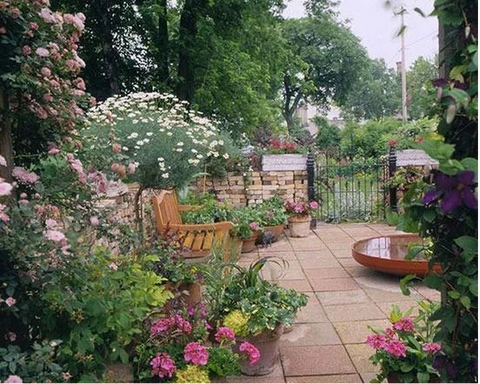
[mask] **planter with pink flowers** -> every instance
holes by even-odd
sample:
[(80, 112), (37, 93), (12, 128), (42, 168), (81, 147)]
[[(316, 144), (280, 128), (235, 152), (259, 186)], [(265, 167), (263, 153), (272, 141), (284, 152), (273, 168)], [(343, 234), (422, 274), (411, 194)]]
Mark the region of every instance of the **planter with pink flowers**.
[(317, 201), (301, 202), (287, 201), (285, 204), (285, 208), (290, 217), (288, 219), (290, 234), (291, 237), (308, 237), (310, 233), (310, 229), (311, 217), (312, 212), (318, 209), (319, 205)]

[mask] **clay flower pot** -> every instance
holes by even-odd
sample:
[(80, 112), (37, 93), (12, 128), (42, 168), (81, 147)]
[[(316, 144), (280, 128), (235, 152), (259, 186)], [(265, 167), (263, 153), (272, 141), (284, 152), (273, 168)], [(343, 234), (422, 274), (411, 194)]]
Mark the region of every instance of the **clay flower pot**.
[[(273, 233), (274, 237), (273, 243), (274, 242), (276, 242), (284, 232), (285, 225), (283, 224), (279, 224), (281, 225), (272, 226), (268, 226), (264, 227), (264, 232), (268, 232), (266, 231)], [(257, 241), (257, 244), (261, 243), (261, 235)]]
[(279, 346), (280, 338), (284, 332), (284, 325), (280, 324), (273, 330), (267, 330), (258, 335), (254, 336), (253, 335), (246, 337), (237, 337), (237, 341), (232, 350), (236, 353), (240, 353), (238, 349), (242, 342), (248, 341), (258, 349), (260, 353), (260, 358), (258, 362), (251, 366), (247, 360), (241, 360), (240, 362), (242, 373), (251, 376), (261, 376), (270, 374), (274, 369), (279, 357)]
[(242, 248), (241, 253), (249, 253), (255, 250), (255, 244), (259, 236), (259, 234), (258, 232), (254, 232), (253, 236), (247, 239), (243, 239)]
[(310, 229), (311, 217), (310, 215), (306, 216), (292, 216), (288, 218), (289, 227), (290, 231), (290, 236), (299, 238), (308, 237), (310, 233)]

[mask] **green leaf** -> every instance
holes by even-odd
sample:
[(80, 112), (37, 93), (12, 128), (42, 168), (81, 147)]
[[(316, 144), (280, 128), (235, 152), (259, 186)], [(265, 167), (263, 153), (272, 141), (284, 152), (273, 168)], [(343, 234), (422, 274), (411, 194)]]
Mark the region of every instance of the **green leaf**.
[(452, 298), (453, 299), (459, 299), (461, 295), (458, 291), (454, 290), (450, 290), (452, 291), (448, 291), (448, 296)]
[(448, 175), (455, 175), (459, 173), (460, 171), (464, 170), (464, 166), (463, 165), (460, 161), (450, 159), (446, 161), (441, 163), (439, 169), (442, 172)]
[(424, 284), (428, 287), (440, 291), (442, 287), (443, 283), (443, 279), (438, 275), (434, 273), (431, 273), (423, 279)]
[(454, 145), (444, 143), (440, 141), (436, 140), (426, 140), (423, 144), (418, 146), (418, 148), (422, 149), (431, 157), (435, 159), (442, 160), (446, 160), (451, 158), (453, 154), (455, 149)]
[(419, 383), (428, 383), (430, 379), (430, 377), (429, 373), (423, 372), (418, 372), (417, 374), (417, 378)]
[(476, 297), (478, 297), (478, 280), (474, 279), (471, 282), (470, 286), (469, 284), (469, 291)]
[(417, 278), (417, 276), (412, 274), (410, 274), (401, 279), (399, 285), (401, 290), (403, 294), (409, 296), (411, 292), (408, 286), (409, 282)]
[(469, 297), (467, 296), (462, 296), (460, 299), (460, 301), (462, 304), (466, 309), (470, 309), (471, 307), (471, 301)]
[(465, 251), (474, 253), (478, 251), (478, 239), (474, 237), (470, 236), (462, 236), (454, 240), (455, 244), (456, 244), (462, 249)]

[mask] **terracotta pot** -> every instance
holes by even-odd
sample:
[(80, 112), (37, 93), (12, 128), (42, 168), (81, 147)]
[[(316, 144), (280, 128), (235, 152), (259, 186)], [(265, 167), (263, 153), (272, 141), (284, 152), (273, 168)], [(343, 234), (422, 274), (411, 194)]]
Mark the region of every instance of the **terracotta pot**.
[(232, 349), (236, 353), (240, 353), (238, 349), (242, 342), (248, 341), (256, 347), (260, 352), (260, 358), (258, 362), (251, 367), (248, 361), (243, 359), (240, 362), (242, 373), (251, 376), (261, 376), (270, 374), (274, 369), (279, 357), (279, 348), (280, 338), (284, 331), (284, 327), (281, 323), (273, 331), (267, 330), (256, 336), (242, 337), (238, 337), (236, 343)]
[[(393, 373), (388, 374), (387, 378), (387, 382), (390, 383), (401, 383), (399, 376), (397, 373), (391, 372)], [(439, 383), (441, 382), (439, 377), (432, 375), (430, 375), (430, 379), (429, 382), (432, 383)], [(416, 382), (418, 381), (413, 381)]]
[(255, 244), (258, 238), (258, 233), (255, 233), (253, 236), (248, 239), (244, 239), (242, 244), (242, 248), (241, 253), (249, 253), (255, 250)]
[(289, 222), (290, 236), (293, 237), (300, 237), (298, 238), (308, 237), (310, 233), (311, 215), (305, 217), (305, 216), (301, 217), (295, 216), (289, 217), (288, 222)]
[[(274, 238), (273, 242), (276, 242), (284, 232), (285, 225), (283, 224), (279, 224), (281, 225), (272, 226), (268, 226), (264, 227), (264, 232), (268, 231), (274, 234)], [(260, 235), (258, 241), (257, 239), (257, 244), (261, 243), (262, 239)]]
[(105, 382), (110, 383), (133, 383), (134, 379), (132, 366), (129, 364), (124, 364), (118, 362), (114, 363), (110, 363), (106, 365)]
[(175, 283), (167, 282), (165, 285), (165, 289), (171, 291), (177, 298), (182, 300), (187, 306), (195, 306), (200, 303), (201, 303), (202, 299), (201, 286), (199, 283)]

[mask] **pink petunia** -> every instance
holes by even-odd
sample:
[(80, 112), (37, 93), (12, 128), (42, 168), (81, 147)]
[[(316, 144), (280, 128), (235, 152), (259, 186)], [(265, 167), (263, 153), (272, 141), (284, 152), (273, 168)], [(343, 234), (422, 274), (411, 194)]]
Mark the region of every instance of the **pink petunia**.
[(174, 361), (168, 354), (164, 353), (159, 353), (151, 360), (150, 364), (152, 368), (152, 375), (157, 376), (161, 378), (165, 378), (166, 377), (171, 378), (176, 370), (176, 366)]
[(8, 297), (5, 301), (6, 305), (9, 307), (11, 307), (16, 304), (16, 300), (12, 297)]
[(223, 342), (234, 342), (235, 340), (235, 334), (233, 330), (231, 328), (227, 327), (220, 327), (216, 333), (215, 336), (215, 340), (220, 343)]
[(184, 358), (187, 363), (190, 362), (196, 365), (207, 365), (209, 355), (207, 350), (204, 346), (199, 343), (195, 342), (191, 342), (186, 345), (184, 352)]
[(423, 351), (429, 353), (434, 354), (440, 351), (441, 349), (441, 348), (440, 344), (433, 342), (428, 342), (430, 343), (425, 343), (423, 346)]
[(244, 353), (247, 355), (249, 362), (250, 365), (253, 365), (257, 363), (260, 358), (260, 351), (252, 344), (248, 342), (244, 342), (239, 346), (239, 351)]

